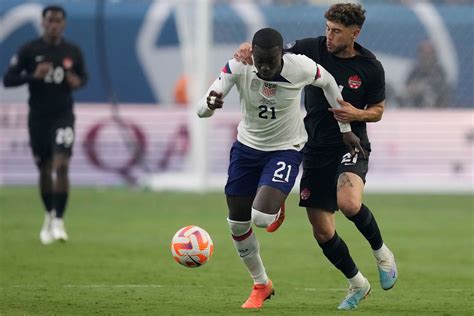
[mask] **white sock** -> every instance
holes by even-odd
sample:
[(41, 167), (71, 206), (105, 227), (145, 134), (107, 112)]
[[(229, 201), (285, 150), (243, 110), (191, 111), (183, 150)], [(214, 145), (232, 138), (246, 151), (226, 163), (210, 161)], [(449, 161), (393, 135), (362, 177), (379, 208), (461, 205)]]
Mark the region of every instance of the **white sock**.
[[(250, 223), (246, 222), (239, 222), (228, 220), (229, 225), (231, 229), (234, 245), (243, 262), (247, 268), (255, 284), (268, 284), (268, 277), (259, 253), (259, 244), (251, 228)], [(247, 230), (244, 234), (237, 235), (234, 233), (241, 233), (246, 230)], [(247, 225), (248, 229), (243, 229)]]
[(386, 246), (384, 242), (382, 246), (380, 249), (376, 250), (373, 251), (374, 255), (378, 261), (387, 259), (388, 258), (389, 258), (391, 253), (387, 246)]
[(363, 286), (365, 282), (365, 277), (361, 274), (360, 270), (355, 276), (349, 279), (348, 280), (350, 284), (350, 286), (354, 288), (361, 287)]

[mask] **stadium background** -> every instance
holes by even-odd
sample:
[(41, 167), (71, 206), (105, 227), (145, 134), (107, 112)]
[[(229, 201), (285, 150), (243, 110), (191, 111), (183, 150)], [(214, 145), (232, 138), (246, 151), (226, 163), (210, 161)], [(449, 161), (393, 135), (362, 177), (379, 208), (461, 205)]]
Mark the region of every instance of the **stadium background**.
[[(248, 273), (238, 261), (225, 221), (226, 207), (222, 189), (230, 146), (234, 138), (239, 115), (236, 94), (229, 96), (226, 108), (210, 120), (197, 120), (191, 105), (174, 103), (174, 89), (181, 75), (200, 71), (205, 78), (198, 83), (201, 89), (211, 82), (240, 42), (250, 39), (256, 29), (268, 25), (280, 29), (286, 42), (302, 37), (324, 34), (323, 12), (332, 1), (308, 0), (215, 1), (212, 7), (212, 38), (205, 54), (196, 52), (205, 16), (196, 17), (196, 5), (206, 1), (84, 0), (56, 0), (69, 12), (66, 36), (82, 46), (90, 76), (89, 85), (76, 93), (77, 137), (71, 169), (72, 188), (66, 218), (70, 241), (66, 244), (41, 245), (38, 236), (43, 215), (36, 186), (37, 176), (28, 145), (26, 122), (26, 87), (5, 90), (0, 84), (0, 315), (184, 315), (234, 315), (249, 314), (239, 308), (251, 288)], [(385, 292), (377, 284), (377, 271), (366, 242), (351, 223), (337, 213), (338, 231), (350, 246), (352, 256), (373, 285), (372, 294), (354, 313), (368, 315), (473, 315), (474, 254), (473, 235), (473, 97), (474, 3), (468, 0), (405, 1), (370, 1), (363, 1), (368, 17), (359, 42), (374, 51), (385, 65), (388, 88), (388, 102), (383, 121), (368, 126), (373, 148), (365, 201), (375, 213), (385, 239), (396, 255), (401, 277), (393, 291)], [(344, 279), (328, 262), (314, 242), (305, 212), (297, 206), (298, 194), (291, 194), (287, 203), (287, 220), (275, 235), (256, 230), (263, 257), (278, 293), (261, 311), (266, 315), (339, 315), (335, 308), (346, 292)], [(456, 88), (448, 108), (440, 109), (406, 108), (398, 96), (403, 94), (407, 71), (415, 63), (418, 44), (428, 38), (434, 43), (449, 82)], [(0, 0), (0, 72), (4, 73), (11, 57), (23, 42), (39, 35), (41, 8), (50, 1)], [(198, 225), (206, 229), (214, 240), (215, 252), (209, 263), (198, 269), (184, 269), (172, 260), (169, 248), (170, 239), (179, 228), (190, 224)], [(178, 11), (179, 4), (188, 5), (188, 10)], [(199, 144), (207, 128), (206, 142)], [(152, 188), (159, 191), (140, 190), (136, 187)], [(196, 173), (196, 160), (201, 164)]]
[[(215, 119), (209, 121), (207, 129), (213, 131), (206, 144), (196, 144), (197, 152), (192, 150), (195, 132), (190, 114), (194, 107), (175, 103), (175, 88), (179, 79), (190, 74), (192, 63), (206, 66), (206, 81), (210, 83), (241, 41), (249, 41), (255, 30), (267, 25), (280, 29), (287, 43), (299, 38), (323, 34), (325, 5), (313, 5), (306, 1), (218, 1), (212, 6), (211, 40), (206, 55), (195, 55), (196, 43), (186, 43), (180, 31), (179, 13), (173, 1), (59, 1), (69, 13), (66, 36), (80, 45), (84, 52), (90, 76), (89, 85), (76, 93), (77, 135), (74, 160), (71, 169), (73, 183), (81, 185), (116, 185), (139, 183), (155, 188), (188, 189), (194, 190), (199, 187), (219, 189), (225, 181), (228, 150), (235, 136), (235, 127), (239, 119), (238, 100), (234, 92), (228, 97), (225, 110)], [(387, 110), (382, 123), (369, 124), (369, 133), (374, 147), (368, 181), (368, 191), (398, 191), (402, 190), (431, 191), (472, 191), (473, 173), (472, 148), (473, 88), (474, 50), (474, 6), (468, 2), (457, 3), (429, 2), (367, 1), (367, 16), (360, 42), (375, 52), (386, 68), (387, 92)], [(29, 150), (25, 123), (27, 91), (25, 86), (16, 89), (0, 88), (0, 183), (6, 185), (35, 184), (36, 175)], [(403, 95), (407, 74), (415, 62), (419, 42), (432, 40), (449, 83), (455, 88), (448, 110), (405, 108), (399, 96)], [(24, 1), (4, 0), (0, 7), (0, 70), (4, 73), (11, 57), (23, 42), (38, 35), (40, 10), (47, 1)], [(189, 5), (186, 23), (196, 28), (196, 38), (201, 29), (198, 21), (192, 19), (193, 5)], [(112, 118), (111, 103), (119, 106), (120, 122)], [(205, 170), (206, 175), (191, 176), (196, 169)], [(197, 164), (199, 153), (207, 166)], [(201, 96), (208, 83), (201, 84)], [(208, 179), (205, 183), (195, 177)]]

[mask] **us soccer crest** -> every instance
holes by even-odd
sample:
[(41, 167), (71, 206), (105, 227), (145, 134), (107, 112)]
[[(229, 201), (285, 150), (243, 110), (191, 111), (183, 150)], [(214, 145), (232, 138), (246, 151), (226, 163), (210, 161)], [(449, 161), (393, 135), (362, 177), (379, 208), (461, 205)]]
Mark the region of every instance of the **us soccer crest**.
[(276, 84), (275, 84), (264, 82), (262, 89), (262, 94), (266, 97), (272, 97), (276, 94), (277, 86)]

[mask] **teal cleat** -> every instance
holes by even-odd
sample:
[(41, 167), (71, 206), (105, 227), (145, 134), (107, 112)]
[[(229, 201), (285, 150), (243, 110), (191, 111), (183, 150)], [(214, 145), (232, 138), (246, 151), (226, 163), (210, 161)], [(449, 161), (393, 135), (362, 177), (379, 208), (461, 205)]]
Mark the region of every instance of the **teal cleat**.
[(362, 287), (350, 287), (347, 295), (345, 298), (338, 307), (339, 310), (349, 310), (357, 308), (358, 305), (360, 301), (368, 296), (371, 290), (371, 288), (370, 284), (366, 278), (364, 284)]
[(377, 260), (377, 265), (379, 274), (379, 278), (381, 286), (384, 290), (390, 290), (395, 284), (398, 278), (398, 272), (393, 253), (390, 251), (390, 256), (385, 260)]

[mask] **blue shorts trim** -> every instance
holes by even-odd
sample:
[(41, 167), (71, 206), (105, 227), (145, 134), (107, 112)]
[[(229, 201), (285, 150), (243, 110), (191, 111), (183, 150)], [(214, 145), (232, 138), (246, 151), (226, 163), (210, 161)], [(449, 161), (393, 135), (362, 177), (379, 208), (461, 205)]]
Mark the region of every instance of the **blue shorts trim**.
[(225, 188), (225, 194), (233, 196), (250, 196), (256, 194), (258, 187), (263, 185), (267, 185), (277, 189), (287, 194), (290, 192), (294, 185), (303, 156), (301, 152), (294, 150), (262, 151), (254, 149), (236, 141), (233, 145), (230, 152), (230, 161), (228, 171), (228, 179)]

